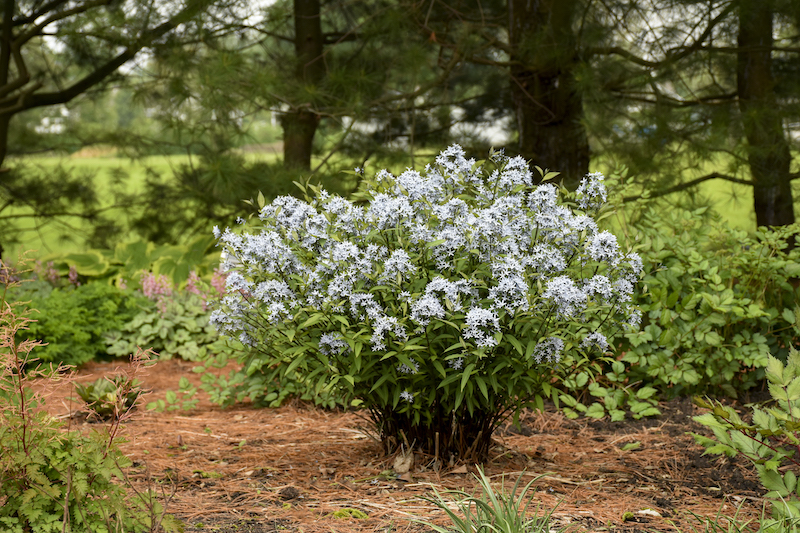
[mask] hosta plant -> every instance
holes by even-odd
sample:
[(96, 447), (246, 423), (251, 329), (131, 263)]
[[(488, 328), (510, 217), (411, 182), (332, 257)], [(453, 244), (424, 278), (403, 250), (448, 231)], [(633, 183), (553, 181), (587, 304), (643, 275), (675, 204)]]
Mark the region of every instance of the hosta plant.
[(209, 351), (217, 353), (226, 349), (215, 328), (209, 323), (210, 315), (207, 301), (218, 296), (214, 283), (218, 277), (212, 276), (212, 285), (205, 284), (193, 270), (184, 286), (180, 289), (166, 276), (145, 272), (139, 273), (141, 292), (152, 304), (141, 306), (141, 311), (115, 330), (106, 332), (104, 338), (109, 355), (123, 356), (135, 352), (138, 346), (148, 346), (158, 353), (159, 359), (170, 359), (177, 356), (189, 362), (204, 358)]
[(397, 176), (382, 170), (350, 201), (308, 186), (306, 202), (283, 196), (265, 206), (238, 231), (214, 229), (226, 254), (228, 294), (211, 320), (221, 330), (250, 348), (242, 357), (243, 370), (235, 379), (240, 395), (258, 399), (287, 379), (323, 392), (334, 393), (365, 406), (388, 449), (401, 439), (425, 451), (479, 458), (486, 457), (495, 425), (524, 406), (540, 404), (560, 372), (609, 349), (609, 336), (640, 319), (630, 300), (641, 269), (641, 259), (634, 253), (626, 254), (613, 234), (599, 230), (594, 218), (606, 201), (602, 174), (589, 174), (578, 189), (574, 205), (561, 201), (559, 188), (547, 182), (537, 185), (523, 158), (508, 158), (494, 152), (486, 163), (467, 159), (456, 145), (441, 153), (422, 174), (411, 169)]

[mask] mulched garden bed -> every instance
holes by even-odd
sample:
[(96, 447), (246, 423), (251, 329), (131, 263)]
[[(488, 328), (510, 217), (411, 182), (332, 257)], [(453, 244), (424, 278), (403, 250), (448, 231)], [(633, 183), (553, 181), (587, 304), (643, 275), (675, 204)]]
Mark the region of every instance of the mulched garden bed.
[[(474, 466), (452, 465), (434, 471), (432, 458), (416, 454), (411, 472), (399, 478), (392, 472), (395, 457), (383, 457), (365, 422), (355, 412), (325, 411), (298, 402), (275, 409), (254, 409), (246, 405), (224, 410), (202, 399), (195, 410), (158, 413), (139, 409), (121, 430), (127, 441), (120, 447), (135, 463), (128, 473), (136, 488), (152, 487), (168, 496), (168, 511), (185, 522), (187, 532), (393, 532), (429, 530), (411, 521), (415, 516), (446, 525), (445, 513), (419, 497), (452, 489), (475, 491)], [(761, 516), (763, 491), (752, 468), (744, 460), (705, 456), (687, 432), (706, 432), (690, 418), (700, 412), (688, 399), (679, 399), (659, 405), (663, 414), (659, 418), (611, 423), (607, 421), (569, 420), (554, 409), (522, 413), (520, 429), (508, 423), (496, 435), (486, 474), (509, 489), (521, 474), (526, 482), (538, 475), (532, 507), (541, 513), (553, 509), (554, 527), (569, 525), (583, 531), (704, 531), (697, 517), (734, 516), (743, 521)], [(177, 390), (181, 375), (199, 384), (199, 375), (190, 372), (195, 363), (174, 360), (161, 362), (139, 377), (152, 392), (149, 401), (163, 396), (167, 389)], [(73, 428), (88, 429), (98, 425), (74, 414), (84, 408), (70, 385), (54, 390), (48, 400), (48, 411), (69, 421)], [(76, 380), (83, 383), (114, 372), (118, 363), (92, 363), (79, 370)], [(351, 510), (360, 510), (367, 518), (354, 518)]]

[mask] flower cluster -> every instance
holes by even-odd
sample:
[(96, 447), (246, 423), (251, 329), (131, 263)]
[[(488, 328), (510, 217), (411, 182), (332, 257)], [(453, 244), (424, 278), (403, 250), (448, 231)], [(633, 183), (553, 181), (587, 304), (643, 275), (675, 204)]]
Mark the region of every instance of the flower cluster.
[(36, 260), (33, 270), (37, 277), (54, 285), (57, 283), (60, 278), (59, 272), (55, 267), (53, 261), (48, 261), (46, 265), (43, 264), (41, 260)]
[(150, 272), (144, 271), (140, 279), (142, 293), (147, 298), (156, 302), (159, 310), (163, 314), (166, 310), (168, 299), (173, 295), (173, 282), (164, 274), (157, 275)]
[(69, 267), (68, 280), (70, 284), (77, 287), (81, 285), (77, 269), (74, 265)]
[[(236, 230), (213, 228), (226, 256), (227, 294), (211, 320), (223, 334), (252, 340), (262, 353), (311, 353), (312, 362), (275, 357), (268, 365), (304, 370), (310, 375), (345, 375), (354, 395), (373, 403), (394, 404), (404, 398), (407, 408), (419, 409), (446, 401), (458, 403), (472, 385), (471, 375), (479, 376), (483, 397), (523, 394), (520, 390), (490, 392), (494, 370), (508, 373), (508, 379), (529, 379), (539, 364), (551, 366), (562, 361), (568, 349), (607, 351), (610, 335), (639, 322), (631, 299), (643, 265), (637, 254), (626, 254), (613, 234), (599, 229), (593, 217), (608, 198), (602, 174), (587, 174), (576, 194), (577, 205), (566, 203), (559, 188), (547, 182), (537, 185), (524, 160), (495, 153), (483, 167), (468, 157), (456, 144), (440, 154), (423, 172), (409, 169), (396, 176), (381, 170), (359, 195), (369, 201), (356, 203), (318, 189), (306, 201), (282, 196), (260, 210), (257, 218)], [(460, 387), (460, 392), (450, 393), (448, 387)], [(394, 387), (384, 395), (381, 387)]]
[[(226, 291), (227, 274), (215, 270), (212, 275), (210, 285), (205, 283), (194, 270), (189, 273), (184, 289), (180, 292), (171, 279), (163, 274), (157, 274), (147, 271), (141, 271), (140, 283), (143, 296), (155, 302), (160, 313), (165, 314), (170, 301), (181, 295), (194, 295), (201, 301), (203, 310), (207, 309), (210, 301), (222, 296)], [(117, 283), (118, 287), (123, 290), (128, 286), (124, 278), (118, 278)], [(243, 278), (234, 273), (234, 280)]]

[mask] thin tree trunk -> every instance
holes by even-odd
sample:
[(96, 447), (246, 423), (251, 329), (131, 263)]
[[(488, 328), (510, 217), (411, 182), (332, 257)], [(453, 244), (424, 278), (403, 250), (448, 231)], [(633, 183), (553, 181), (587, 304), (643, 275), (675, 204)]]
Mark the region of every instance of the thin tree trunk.
[[(297, 63), (295, 75), (299, 84), (305, 86), (315, 86), (321, 82), (325, 74), (325, 69), (322, 56), (323, 50), (323, 37), (321, 23), (319, 0), (294, 0), (295, 40), (295, 48)], [(310, 170), (313, 141), (320, 119), (319, 115), (309, 108), (310, 102), (298, 102), (293, 109), (282, 115), (281, 122), (284, 132), (284, 165), (288, 168), (298, 168)]]
[(757, 226), (780, 226), (792, 224), (795, 220), (790, 175), (791, 154), (774, 91), (775, 82), (772, 71), (771, 50), (773, 42), (773, 11), (772, 0), (740, 0), (738, 45), (741, 50), (737, 57), (737, 81), (740, 109), (743, 119), (744, 130), (748, 145), (748, 160), (754, 185), (754, 206)]
[(575, 82), (575, 70), (578, 64), (577, 43), (572, 28), (580, 6), (579, 0), (509, 0), (509, 37), (512, 50), (511, 90), (516, 112), (519, 139), (518, 150), (521, 155), (536, 165), (560, 172), (566, 185), (573, 188), (588, 171), (589, 161), (589, 147), (586, 132), (581, 120), (583, 116), (582, 99)]
[(301, 110), (287, 113), (281, 117), (281, 124), (283, 128), (284, 156), (284, 166), (288, 168), (294, 168), (310, 170), (314, 136), (320, 121), (319, 116), (312, 112)]

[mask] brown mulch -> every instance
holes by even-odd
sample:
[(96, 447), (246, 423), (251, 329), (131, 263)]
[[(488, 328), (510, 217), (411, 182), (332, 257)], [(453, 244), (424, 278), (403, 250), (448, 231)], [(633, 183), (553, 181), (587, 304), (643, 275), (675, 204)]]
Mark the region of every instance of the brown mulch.
[[(398, 479), (392, 471), (394, 457), (384, 457), (364, 421), (354, 412), (327, 411), (296, 403), (276, 409), (256, 409), (244, 405), (224, 410), (203, 399), (195, 410), (162, 412), (140, 410), (124, 424), (122, 449), (135, 462), (128, 475), (138, 489), (150, 487), (170, 496), (167, 510), (186, 523), (186, 532), (319, 532), (430, 531), (410, 519), (419, 518), (447, 525), (446, 514), (420, 497), (454, 489), (475, 491), (474, 466), (452, 465), (434, 471), (432, 458), (417, 454), (410, 474)], [(498, 431), (485, 471), (499, 487), (502, 481), (508, 490), (521, 475), (525, 483), (537, 476), (531, 510), (553, 511), (552, 527), (572, 526), (585, 531), (705, 531), (699, 517), (735, 516), (743, 521), (761, 516), (763, 491), (752, 468), (744, 460), (704, 456), (687, 431), (706, 432), (690, 418), (700, 412), (687, 398), (661, 404), (662, 417), (611, 424), (607, 421), (569, 420), (554, 409), (522, 413), (520, 429), (508, 424)], [(160, 362), (140, 378), (151, 392), (148, 401), (163, 397), (168, 389), (177, 390), (181, 375), (199, 384), (199, 375), (190, 372), (195, 364), (173, 359)], [(50, 413), (68, 420), (73, 428), (98, 427), (74, 414), (84, 407), (69, 385), (56, 390), (48, 400)], [(79, 383), (112, 373), (118, 364), (94, 362), (77, 373)], [(369, 518), (339, 517), (350, 508), (362, 511)]]

